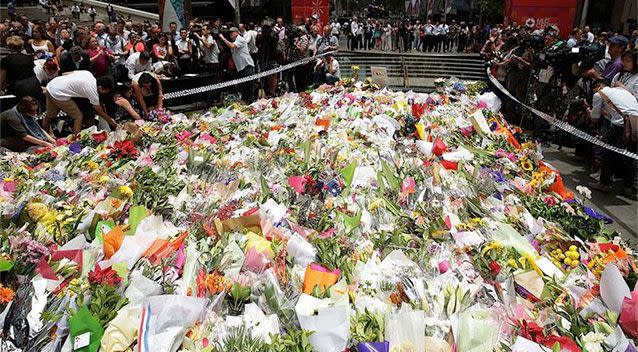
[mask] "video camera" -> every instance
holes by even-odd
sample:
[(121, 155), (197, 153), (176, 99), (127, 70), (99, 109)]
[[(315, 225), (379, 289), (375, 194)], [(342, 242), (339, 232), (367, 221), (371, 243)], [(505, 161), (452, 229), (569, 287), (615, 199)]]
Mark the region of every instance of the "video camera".
[(554, 46), (544, 53), (544, 57), (541, 57), (547, 64), (552, 66), (571, 65), (571, 64), (581, 62), (583, 67), (593, 67), (594, 64), (605, 57), (605, 46), (596, 42), (594, 43), (589, 43), (579, 46), (570, 48), (563, 44), (558, 46)]
[(532, 34), (521, 41), (521, 47), (526, 48), (530, 48), (534, 50), (535, 52), (539, 52), (543, 50), (545, 46), (545, 40), (544, 36), (536, 34)]

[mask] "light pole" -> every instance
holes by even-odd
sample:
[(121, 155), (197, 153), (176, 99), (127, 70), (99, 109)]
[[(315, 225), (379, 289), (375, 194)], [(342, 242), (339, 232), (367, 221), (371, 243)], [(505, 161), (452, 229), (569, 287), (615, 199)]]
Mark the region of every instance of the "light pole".
[(241, 0), (234, 0), (235, 6), (234, 5), (235, 21), (238, 26), (240, 22), (240, 1)]
[(581, 27), (585, 26), (587, 14), (588, 14), (589, 0), (584, 0), (583, 3), (583, 7), (581, 15), (580, 24)]

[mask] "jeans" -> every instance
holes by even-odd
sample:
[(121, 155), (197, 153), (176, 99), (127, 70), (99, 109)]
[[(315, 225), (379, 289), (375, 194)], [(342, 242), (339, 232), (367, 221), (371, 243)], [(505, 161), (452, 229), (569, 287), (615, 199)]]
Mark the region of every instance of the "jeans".
[[(247, 81), (249, 82), (242, 83), (240, 88), (242, 99), (247, 103), (252, 103), (254, 100), (253, 81)], [(243, 78), (254, 74), (256, 69), (252, 66), (247, 66), (239, 72), (239, 76)]]

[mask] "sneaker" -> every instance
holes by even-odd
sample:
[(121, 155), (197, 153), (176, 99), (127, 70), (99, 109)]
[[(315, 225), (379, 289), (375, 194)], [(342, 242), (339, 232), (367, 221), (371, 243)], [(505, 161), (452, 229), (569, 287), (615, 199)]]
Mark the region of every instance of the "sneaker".
[(588, 184), (589, 188), (591, 188), (600, 191), (604, 193), (608, 193), (609, 192), (613, 189), (612, 185), (607, 184), (603, 184), (599, 182), (591, 182)]
[(601, 174), (600, 170), (596, 172), (589, 175), (590, 178), (596, 181), (600, 182), (600, 178)]

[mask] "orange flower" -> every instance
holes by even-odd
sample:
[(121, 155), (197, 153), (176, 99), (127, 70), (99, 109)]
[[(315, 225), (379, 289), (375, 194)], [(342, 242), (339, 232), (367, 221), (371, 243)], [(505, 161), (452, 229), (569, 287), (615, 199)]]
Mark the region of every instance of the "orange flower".
[(207, 275), (205, 279), (204, 284), (208, 290), (212, 294), (216, 294), (222, 292), (228, 288), (229, 284), (223, 276), (217, 272), (212, 273)]
[(7, 287), (0, 287), (0, 303), (8, 303), (12, 301), (14, 297), (14, 291), (11, 289)]
[(121, 206), (121, 201), (119, 199), (115, 198), (114, 197), (111, 201), (111, 206), (114, 208), (119, 208), (120, 204)]

